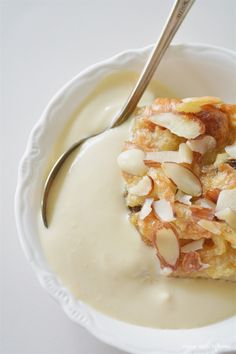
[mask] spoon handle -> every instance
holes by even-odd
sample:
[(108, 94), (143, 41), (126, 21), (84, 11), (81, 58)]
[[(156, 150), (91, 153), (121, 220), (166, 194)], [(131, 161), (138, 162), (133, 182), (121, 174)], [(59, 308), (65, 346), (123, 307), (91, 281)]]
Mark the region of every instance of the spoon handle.
[(132, 114), (136, 107), (151, 79), (165, 52), (174, 36), (187, 14), (193, 4), (195, 0), (176, 0), (172, 10), (158, 41), (157, 42), (144, 68), (138, 81), (124, 106), (121, 110), (118, 115), (115, 119), (112, 128), (116, 127), (123, 123)]

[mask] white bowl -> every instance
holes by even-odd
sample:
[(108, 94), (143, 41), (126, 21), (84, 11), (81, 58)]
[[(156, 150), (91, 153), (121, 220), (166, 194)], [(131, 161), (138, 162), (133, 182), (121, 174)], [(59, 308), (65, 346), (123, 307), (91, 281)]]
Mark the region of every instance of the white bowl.
[[(122, 69), (140, 71), (152, 47), (148, 47), (143, 49), (127, 51), (101, 63), (97, 64), (82, 72), (72, 80), (57, 93), (50, 102), (31, 133), (25, 153), (20, 163), (15, 203), (16, 220), (22, 247), (38, 278), (43, 287), (59, 302), (66, 313), (72, 320), (86, 328), (102, 341), (132, 353), (152, 354), (165, 353), (218, 353), (236, 350), (236, 316), (205, 327), (184, 330), (172, 330), (154, 329), (137, 326), (115, 320), (96, 311), (91, 307), (73, 298), (69, 291), (63, 287), (56, 275), (51, 273), (43, 255), (37, 233), (37, 215), (39, 208), (43, 185), (43, 177), (52, 146), (65, 126), (66, 120), (105, 75)], [(235, 101), (236, 83), (236, 54), (228, 50), (219, 48), (200, 45), (177, 45), (169, 48), (156, 73), (156, 77), (180, 96), (188, 96), (209, 95), (218, 96), (229, 102)]]

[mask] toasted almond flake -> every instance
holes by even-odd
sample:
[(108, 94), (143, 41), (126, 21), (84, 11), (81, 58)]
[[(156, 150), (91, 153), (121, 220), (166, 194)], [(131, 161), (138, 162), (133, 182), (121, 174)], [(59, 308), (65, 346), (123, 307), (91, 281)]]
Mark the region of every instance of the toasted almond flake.
[(142, 176), (147, 172), (147, 167), (144, 163), (145, 154), (141, 149), (131, 148), (120, 153), (120, 154), (117, 159), (118, 164), (121, 170), (125, 172), (133, 175)]
[(221, 220), (225, 221), (231, 228), (236, 229), (236, 212), (231, 209), (232, 208), (226, 208), (222, 210), (215, 213), (216, 217)]
[(211, 104), (217, 104), (222, 103), (222, 101), (219, 97), (211, 96), (202, 96), (198, 97), (190, 97), (184, 98), (183, 97), (182, 102), (187, 103), (191, 102), (192, 103), (197, 103), (202, 105)]
[(162, 167), (164, 172), (177, 186), (181, 191), (189, 195), (196, 196), (200, 196), (202, 193), (202, 188), (201, 183), (199, 179), (192, 171), (185, 167), (175, 163), (162, 163)]
[(191, 205), (192, 204), (191, 200), (192, 196), (190, 195), (188, 195), (184, 193), (180, 190), (178, 190), (175, 196), (175, 200), (180, 202), (181, 203), (188, 205)]
[(226, 145), (225, 150), (230, 157), (232, 158), (236, 158), (236, 143), (232, 144), (234, 145), (227, 146)]
[(208, 96), (205, 96), (201, 97), (196, 97), (186, 98), (182, 100), (182, 103), (178, 104), (176, 108), (177, 111), (179, 112), (192, 113), (196, 113), (201, 111), (203, 105), (212, 104), (217, 104), (222, 102), (220, 98)]
[(205, 198), (201, 198), (197, 200), (196, 200), (195, 204), (201, 206), (201, 207), (215, 210), (216, 206), (217, 205), (210, 200)]
[(148, 176), (144, 176), (137, 184), (133, 186), (128, 189), (131, 194), (138, 196), (144, 196), (148, 195), (151, 191), (153, 187), (153, 180)]
[(179, 162), (184, 163), (191, 164), (193, 160), (193, 155), (192, 151), (188, 146), (187, 144), (183, 143), (182, 142), (179, 146)]
[(213, 137), (209, 135), (207, 135), (198, 138), (194, 140), (188, 140), (186, 144), (188, 145), (191, 150), (199, 153), (203, 155), (204, 154), (208, 151), (214, 149), (216, 146), (216, 139)]
[(186, 253), (195, 251), (199, 250), (203, 248), (204, 238), (198, 240), (196, 240), (189, 243), (182, 247), (181, 246), (181, 251), (182, 253)]
[(197, 224), (206, 230), (214, 234), (219, 235), (221, 232), (221, 230), (216, 226), (214, 222), (208, 220), (202, 219), (197, 222)]
[(175, 232), (173, 228), (166, 226), (156, 231), (155, 240), (154, 239), (154, 244), (157, 250), (157, 255), (161, 263), (162, 268), (167, 267), (173, 269), (175, 268), (179, 259), (180, 253), (180, 249), (179, 242), (176, 231)]
[(179, 155), (178, 151), (157, 151), (155, 152), (147, 152), (144, 161), (146, 163), (151, 162), (151, 161), (160, 163), (165, 162), (179, 162)]
[(140, 209), (139, 217), (142, 221), (143, 220), (151, 213), (152, 209), (152, 204), (154, 200), (153, 198), (146, 198), (143, 205), (141, 211)]
[(172, 207), (170, 202), (164, 199), (160, 199), (160, 200), (154, 202), (153, 205), (154, 211), (157, 216), (158, 217), (163, 221), (167, 221), (167, 222), (175, 220)]
[(169, 112), (165, 113), (160, 113), (150, 117), (149, 119), (154, 123), (157, 125), (161, 126), (170, 130), (170, 131), (178, 136), (183, 137), (187, 139), (193, 139), (202, 134), (205, 132), (205, 126), (198, 118), (181, 114), (176, 114), (174, 113)]
[(223, 210), (227, 208), (231, 208), (234, 211), (236, 211), (236, 188), (233, 189), (220, 191), (217, 201), (216, 208), (216, 212)]
[(197, 252), (193, 251), (195, 252), (189, 252), (184, 254), (182, 262), (182, 267), (184, 271), (184, 272), (188, 273), (198, 271), (202, 269), (202, 264), (200, 256)]
[(155, 151), (147, 152), (144, 161), (145, 164), (148, 165), (152, 164), (153, 162), (156, 163), (168, 162), (185, 163), (191, 164), (193, 159), (193, 154), (190, 148), (184, 143), (183, 143), (179, 145), (179, 150), (177, 151)]

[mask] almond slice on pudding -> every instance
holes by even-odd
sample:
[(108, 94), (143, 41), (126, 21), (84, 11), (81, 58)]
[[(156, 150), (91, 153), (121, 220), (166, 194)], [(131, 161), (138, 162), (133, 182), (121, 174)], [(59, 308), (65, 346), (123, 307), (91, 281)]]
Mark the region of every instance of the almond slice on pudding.
[[(124, 151), (119, 159), (119, 163), (125, 184), (125, 199), (130, 211), (130, 222), (135, 226), (144, 242), (155, 250), (156, 256), (162, 270), (161, 274), (166, 276), (192, 278), (206, 278), (236, 281), (236, 162), (235, 157), (236, 135), (236, 128), (233, 122), (233, 115), (236, 109), (236, 105), (226, 105), (218, 98), (208, 96), (181, 100), (165, 98), (156, 99), (152, 105), (142, 109), (138, 115), (133, 118), (130, 140), (124, 144)], [(124, 153), (132, 148), (136, 151)]]

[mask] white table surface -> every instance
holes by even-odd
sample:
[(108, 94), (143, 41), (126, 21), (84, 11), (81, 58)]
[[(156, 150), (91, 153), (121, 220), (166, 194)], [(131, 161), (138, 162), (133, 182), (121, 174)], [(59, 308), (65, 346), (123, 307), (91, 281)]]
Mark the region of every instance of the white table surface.
[[(25, 148), (28, 135), (51, 96), (66, 82), (87, 66), (129, 48), (141, 47), (156, 41), (172, 3), (171, 0), (18, 0), (0, 0), (1, 26), (0, 49), (1, 95), (0, 110), (1, 124), (0, 128), (1, 184), (0, 204), (1, 208), (0, 287), (0, 354), (113, 354), (124, 353), (98, 341), (83, 329), (70, 321), (58, 306), (41, 287), (35, 277), (20, 247), (15, 225), (13, 203), (17, 174), (18, 162)], [(199, 42), (221, 46), (236, 50), (236, 0), (197, 0), (173, 42)]]

